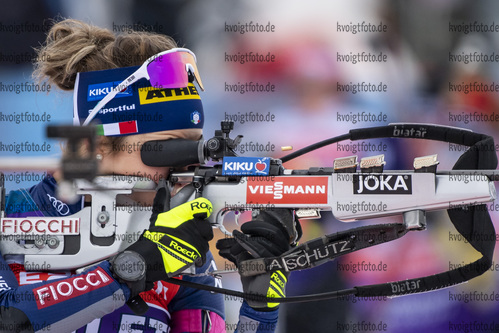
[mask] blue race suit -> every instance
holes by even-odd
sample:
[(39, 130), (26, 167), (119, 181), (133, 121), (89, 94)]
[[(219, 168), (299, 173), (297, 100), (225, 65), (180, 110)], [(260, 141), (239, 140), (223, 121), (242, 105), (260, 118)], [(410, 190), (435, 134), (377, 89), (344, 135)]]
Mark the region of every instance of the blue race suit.
[[(186, 309), (203, 309), (205, 315), (211, 311), (224, 318), (223, 295), (192, 289), (184, 288), (161, 281), (156, 282), (153, 289), (140, 294), (150, 308), (145, 314), (140, 316), (133, 313), (125, 303), (129, 296), (130, 292), (127, 286), (116, 281), (109, 270), (109, 262), (105, 261), (76, 276), (70, 272), (43, 272), (25, 271), (23, 264), (23, 257), (18, 255), (7, 255), (5, 259), (0, 257), (0, 316), (4, 330), (23, 328), (22, 323), (28, 321), (34, 331), (48, 329), (58, 332), (66, 332), (75, 330), (79, 332), (110, 332), (129, 331), (140, 332), (144, 331), (169, 332), (174, 314)], [(9, 192), (6, 202), (6, 215), (11, 217), (42, 216), (67, 216), (75, 213), (82, 208), (82, 202), (71, 205), (62, 202), (56, 198), (56, 181), (50, 176), (30, 189)], [(199, 283), (214, 285), (216, 280), (210, 276), (192, 277), (184, 277)], [(212, 255), (208, 252), (206, 264), (198, 269), (199, 273), (213, 270)]]
[[(59, 332), (202, 332), (202, 327), (210, 329), (210, 332), (225, 332), (224, 317), (224, 305), (223, 296), (200, 290), (182, 287), (157, 280), (152, 290), (141, 293), (141, 297), (149, 304), (149, 310), (143, 315), (136, 315), (125, 303), (131, 294), (129, 288), (113, 278), (108, 261), (104, 261), (80, 274), (72, 272), (28, 271), (24, 269), (22, 255), (8, 255), (4, 257), (0, 256), (0, 331), (36, 331), (50, 330)], [(68, 216), (82, 210), (83, 200), (71, 205), (58, 200), (56, 196), (56, 180), (49, 175), (41, 182), (28, 190), (11, 191), (6, 199), (5, 210), (7, 217)], [(239, 331), (254, 332), (274, 332), (277, 320), (277, 310), (266, 312), (255, 311), (244, 301), (240, 311)], [(206, 275), (193, 277), (183, 276), (183, 279), (207, 285), (215, 285), (215, 278)], [(209, 251), (205, 266), (196, 269), (196, 273), (211, 271), (215, 268), (212, 255)]]

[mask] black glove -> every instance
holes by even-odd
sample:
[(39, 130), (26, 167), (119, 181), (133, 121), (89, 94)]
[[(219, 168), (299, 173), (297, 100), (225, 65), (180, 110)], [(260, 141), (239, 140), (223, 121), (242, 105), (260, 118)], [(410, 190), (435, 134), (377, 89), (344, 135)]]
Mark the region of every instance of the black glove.
[(199, 198), (185, 203), (170, 210), (170, 193), (165, 187), (159, 189), (154, 200), (149, 230), (145, 231), (137, 241), (111, 260), (113, 273), (121, 280), (127, 283), (132, 290), (132, 297), (145, 290), (152, 289), (155, 281), (163, 280), (176, 275), (192, 265), (202, 266), (206, 261), (206, 254), (209, 249), (209, 242), (213, 237), (212, 227), (206, 219), (212, 213), (212, 205), (206, 198)]
[[(287, 209), (275, 209), (273, 210), (263, 211), (253, 220), (242, 225), (241, 232), (234, 230), (233, 237), (219, 240), (216, 245), (220, 255), (234, 263), (238, 268), (243, 261), (251, 259), (267, 257), (278, 256), (290, 249), (293, 244), (293, 247), (301, 236), (301, 230), (300, 225), (294, 215), (294, 211)], [(288, 273), (280, 271), (270, 273), (266, 273), (254, 276), (241, 276), (244, 293), (253, 294), (270, 297), (285, 297), (285, 286), (287, 281)], [(275, 309), (280, 303), (269, 303), (265, 300), (254, 300), (248, 299), (247, 301), (250, 306), (261, 311), (266, 311)]]

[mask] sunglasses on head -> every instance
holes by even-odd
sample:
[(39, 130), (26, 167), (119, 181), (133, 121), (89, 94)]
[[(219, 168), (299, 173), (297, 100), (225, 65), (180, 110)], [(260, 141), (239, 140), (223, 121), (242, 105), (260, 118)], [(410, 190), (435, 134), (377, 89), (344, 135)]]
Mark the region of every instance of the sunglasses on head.
[(139, 80), (145, 78), (150, 81), (152, 87), (157, 88), (174, 88), (187, 87), (189, 82), (189, 75), (192, 75), (197, 82), (200, 88), (204, 91), (204, 87), (201, 80), (196, 64), (196, 58), (194, 53), (188, 49), (184, 48), (175, 48), (156, 54), (148, 59), (133, 73), (118, 85), (97, 104), (89, 114), (83, 124), (84, 127), (89, 124), (101, 109), (119, 93), (124, 90), (129, 86)]

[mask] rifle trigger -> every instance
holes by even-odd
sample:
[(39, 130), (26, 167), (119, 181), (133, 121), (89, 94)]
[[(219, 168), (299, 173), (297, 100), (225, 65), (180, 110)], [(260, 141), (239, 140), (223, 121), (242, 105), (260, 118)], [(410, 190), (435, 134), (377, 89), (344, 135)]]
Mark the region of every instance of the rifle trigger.
[(215, 222), (213, 224), (212, 222), (212, 227), (216, 227), (217, 228), (228, 237), (232, 237), (232, 233), (228, 231), (225, 227), (223, 223), (224, 221), (224, 216), (225, 212), (219, 212), (215, 218)]
[(239, 219), (241, 215), (241, 212), (236, 210), (237, 211), (234, 211), (235, 224), (238, 226), (239, 226)]

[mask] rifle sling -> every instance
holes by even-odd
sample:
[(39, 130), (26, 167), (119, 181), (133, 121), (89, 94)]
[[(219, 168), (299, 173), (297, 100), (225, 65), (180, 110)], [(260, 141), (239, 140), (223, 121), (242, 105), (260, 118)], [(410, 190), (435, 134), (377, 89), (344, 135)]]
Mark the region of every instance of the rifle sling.
[(311, 268), (319, 265), (343, 255), (400, 238), (407, 233), (408, 229), (402, 224), (386, 224), (382, 225), (374, 225), (361, 227), (328, 235), (312, 240), (306, 242), (292, 249), (280, 256), (254, 259), (247, 260), (239, 263), (239, 272), (241, 276), (252, 276), (274, 271), (279, 270), (289, 272)]

